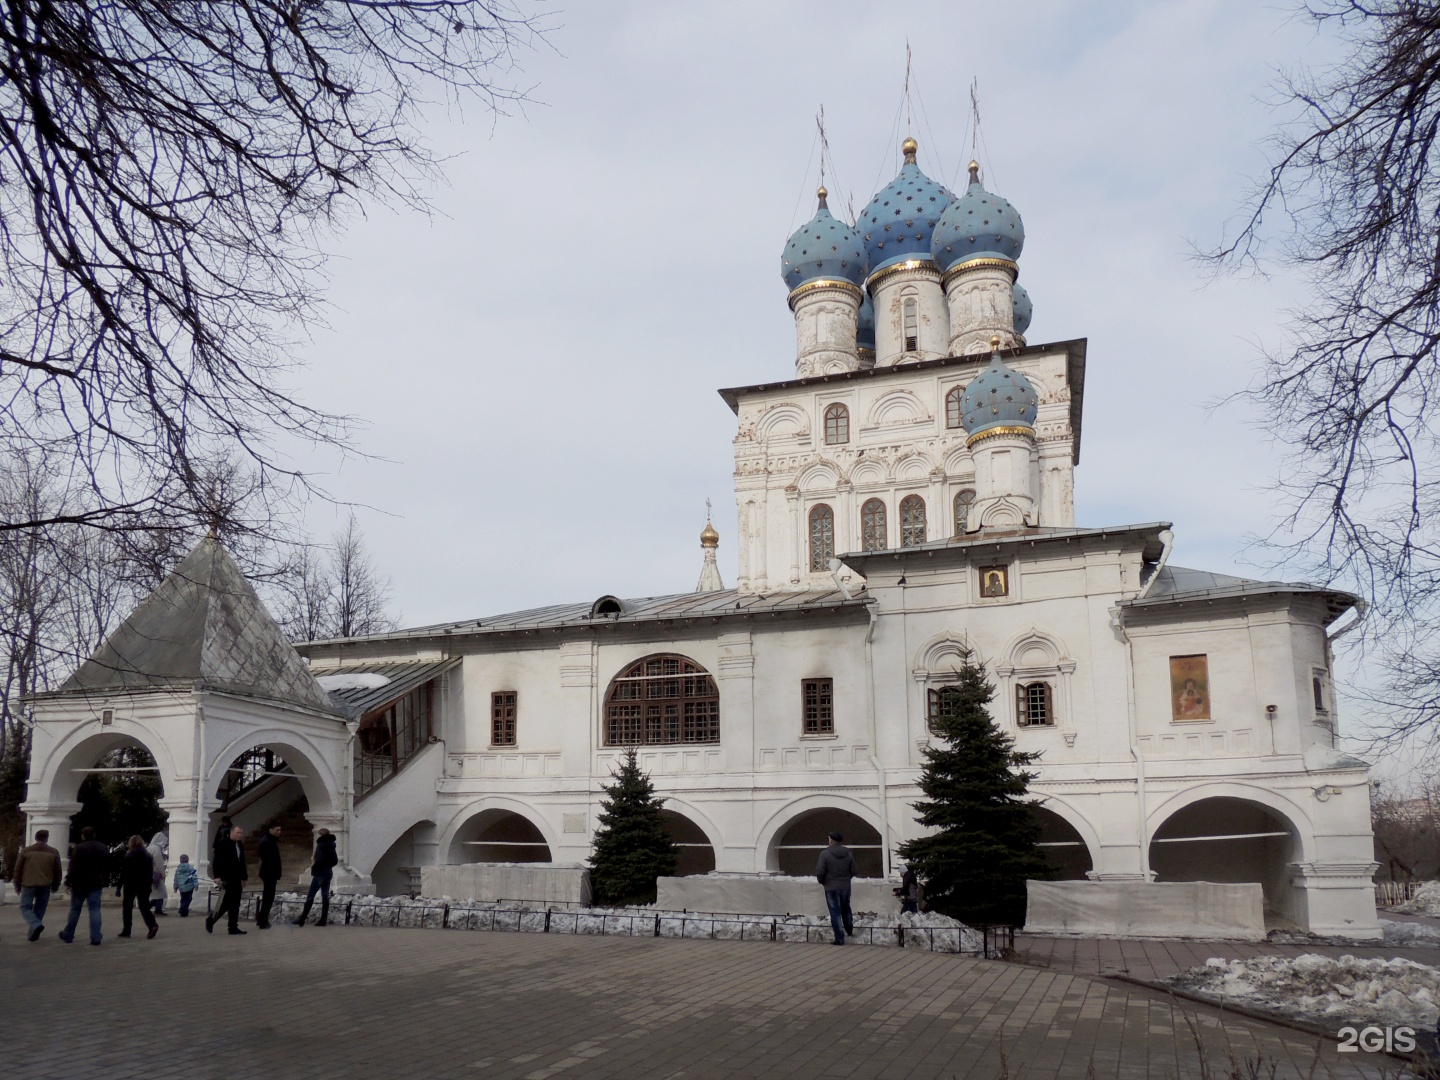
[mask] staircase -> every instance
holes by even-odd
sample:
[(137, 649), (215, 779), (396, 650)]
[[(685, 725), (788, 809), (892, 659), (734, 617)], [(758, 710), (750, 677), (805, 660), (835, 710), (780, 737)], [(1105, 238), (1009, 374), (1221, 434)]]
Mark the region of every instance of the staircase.
[[(302, 882), (308, 884), (313, 848), (313, 828), (305, 817), (309, 804), (302, 795), (291, 803), (286, 809), (269, 822), (281, 826), (281, 835), (279, 839), (282, 873), (280, 886), (283, 890), (289, 883)], [(247, 839), (257, 843), (264, 831), (263, 826), (252, 829)]]

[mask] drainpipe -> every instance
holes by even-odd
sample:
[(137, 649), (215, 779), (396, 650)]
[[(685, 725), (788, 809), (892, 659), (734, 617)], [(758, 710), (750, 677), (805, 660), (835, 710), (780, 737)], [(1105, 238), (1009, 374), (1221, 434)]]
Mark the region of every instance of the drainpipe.
[(1136, 768), (1137, 820), (1137, 840), (1141, 873), (1144, 881), (1151, 880), (1146, 832), (1148, 816), (1144, 759), (1138, 745), (1138, 711), (1135, 697), (1133, 644), (1124, 626), (1123, 610), (1117, 607), (1112, 612), (1115, 626), (1126, 644), (1127, 670), (1126, 675), (1127, 717), (1130, 752)]
[(358, 720), (346, 720), (347, 738), (344, 753), (344, 764), (345, 786), (342, 801), (343, 827), (345, 839), (345, 850), (341, 862), (353, 872), (353, 867), (349, 862), (349, 851), (354, 815), (354, 771), (353, 746), (357, 737), (359, 724)]
[(203, 699), (196, 705), (196, 718), (198, 753), (198, 766), (195, 795), (196, 817), (196, 860), (197, 866), (203, 857), (208, 874), (210, 868), (209, 847), (207, 843), (208, 831), (205, 809), (205, 798), (207, 763), (205, 730), (205, 716)]
[(878, 617), (876, 607), (872, 604), (867, 606), (869, 624), (865, 638), (865, 666), (867, 682), (867, 705), (870, 748), (869, 760), (877, 773), (877, 792), (881, 825), (882, 851), (882, 873), (887, 878), (891, 876), (891, 857), (890, 830), (888, 818), (888, 804), (885, 773), (877, 754), (877, 724), (873, 653), (873, 637)]

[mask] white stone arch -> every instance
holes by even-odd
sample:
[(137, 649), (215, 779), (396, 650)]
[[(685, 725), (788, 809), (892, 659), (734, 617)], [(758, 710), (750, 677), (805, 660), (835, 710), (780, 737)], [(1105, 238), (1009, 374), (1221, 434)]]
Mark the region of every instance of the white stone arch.
[(1295, 861), (1311, 862), (1315, 859), (1315, 839), (1311, 820), (1302, 807), (1284, 795), (1271, 789), (1242, 782), (1211, 782), (1185, 788), (1170, 795), (1147, 812), (1145, 841), (1147, 851), (1160, 828), (1179, 811), (1195, 803), (1212, 798), (1228, 798), (1256, 803), (1280, 816), (1294, 830), (1295, 838), (1301, 849)]
[(330, 754), (343, 749), (347, 743), (342, 735), (336, 739), (336, 746), (326, 749), (296, 729), (253, 728), (234, 738), (212, 758), (205, 771), (204, 791), (207, 801), (213, 798), (231, 764), (247, 751), (261, 747), (274, 749), (295, 772), (309, 807), (307, 814), (333, 814), (341, 811), (340, 781), (328, 758)]
[(888, 478), (885, 466), (875, 459), (862, 459), (852, 467), (847, 477), (848, 481), (856, 487), (884, 484)]
[(913, 659), (912, 671), (918, 679), (952, 676), (963, 662), (967, 651), (974, 651), (966, 636), (947, 630), (933, 636), (918, 648)]
[(868, 412), (866, 422), (866, 427), (875, 427), (927, 422), (931, 420), (922, 402), (913, 392), (903, 389), (894, 389), (879, 396), (871, 405)]
[(911, 483), (929, 480), (934, 468), (932, 460), (922, 453), (914, 452), (897, 462), (893, 470), (893, 474), (897, 482), (906, 483)]
[(1015, 714), (1015, 686), (1035, 682), (1046, 682), (1052, 686), (1053, 726), (1062, 731), (1067, 745), (1073, 745), (1076, 735), (1073, 720), (1073, 691), (1071, 683), (1076, 667), (1059, 636), (1033, 625), (1009, 641), (1000, 653), (1002, 659), (995, 667), (1000, 712), (1017, 725), (1019, 718)]
[(839, 475), (835, 467), (827, 461), (815, 461), (802, 468), (797, 475), (795, 483), (799, 490), (808, 494), (834, 491), (838, 487)]
[(1099, 871), (1101, 864), (1101, 843), (1099, 833), (1087, 816), (1068, 800), (1058, 795), (1033, 788), (1031, 793), (1037, 796), (1036, 805), (1053, 813), (1075, 829), (1085, 843), (1091, 862), (1092, 870)]
[(953, 482), (961, 482), (973, 485), (975, 481), (975, 466), (973, 456), (968, 448), (962, 444), (952, 448), (946, 455), (944, 461), (944, 472)]
[(809, 432), (807, 413), (795, 403), (783, 402), (773, 406), (762, 414), (756, 422), (755, 429), (755, 438), (762, 442), (772, 438), (785, 437), (799, 438), (808, 436)]
[(697, 808), (694, 804), (670, 795), (664, 795), (664, 808), (684, 816), (695, 824), (705, 835), (717, 855), (723, 850), (723, 839), (719, 829), (715, 825), (712, 819)]
[(445, 861), (449, 863), (449, 853), (460, 831), (475, 818), (492, 810), (502, 811), (515, 814), (527, 820), (542, 836), (550, 850), (552, 857), (561, 846), (559, 836), (548, 819), (533, 806), (523, 801), (505, 796), (492, 795), (469, 801), (454, 813), (441, 831), (437, 850)]
[(883, 823), (872, 807), (863, 802), (841, 794), (816, 794), (795, 799), (773, 812), (758, 831), (756, 849), (763, 857), (765, 869), (778, 869), (778, 854), (776, 848), (778, 837), (800, 816), (814, 810), (835, 809), (846, 811), (860, 818), (869, 825), (883, 838), (885, 831)]
[(32, 759), (32, 776), (28, 782), (28, 802), (40, 806), (75, 803), (79, 789), (88, 774), (74, 771), (93, 767), (96, 760), (112, 749), (137, 744), (143, 747), (155, 760), (162, 786), (162, 799), (171, 800), (190, 796), (190, 786), (181, 776), (169, 747), (160, 733), (148, 725), (129, 717), (115, 716), (111, 724), (101, 727), (98, 720), (77, 725), (50, 748), (36, 770)]

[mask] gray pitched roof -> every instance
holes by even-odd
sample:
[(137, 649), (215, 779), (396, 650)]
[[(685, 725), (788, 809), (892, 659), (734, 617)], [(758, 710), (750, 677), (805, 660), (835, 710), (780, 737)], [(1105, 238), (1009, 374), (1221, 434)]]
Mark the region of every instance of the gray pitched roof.
[(354, 665), (323, 667), (323, 661), (317, 661), (310, 671), (318, 680), (339, 676), (383, 676), (386, 681), (380, 686), (358, 682), (327, 687), (331, 700), (349, 718), (359, 717), (398, 699), (461, 663), (460, 656), (436, 661), (400, 662), (384, 661)]
[(1144, 597), (1133, 597), (1119, 602), (1121, 607), (1144, 608), (1196, 601), (1209, 601), (1257, 596), (1296, 595), (1311, 595), (1326, 602), (1328, 622), (1356, 604), (1358, 598), (1349, 592), (1310, 584), (1257, 580), (1170, 565), (1157, 570), (1153, 585)]
[(61, 693), (113, 690), (208, 689), (281, 702), (332, 713), (338, 711), (267, 610), (235, 562), (217, 541), (206, 537), (183, 560), (61, 688)]

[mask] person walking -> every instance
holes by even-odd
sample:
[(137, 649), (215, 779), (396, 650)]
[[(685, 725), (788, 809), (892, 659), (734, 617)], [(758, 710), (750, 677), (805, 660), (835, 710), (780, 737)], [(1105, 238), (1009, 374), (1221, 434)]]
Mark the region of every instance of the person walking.
[(923, 890), (916, 872), (912, 864), (907, 863), (901, 881), (901, 886), (897, 893), (902, 901), (901, 914), (919, 914), (919, 904), (923, 897)]
[(130, 938), (134, 908), (138, 905), (143, 920), (148, 929), (147, 939), (153, 939), (158, 932), (158, 924), (150, 906), (150, 897), (153, 881), (153, 861), (142, 837), (138, 834), (131, 837), (122, 863), (121, 878), (123, 894), (122, 931), (117, 936), (121, 938)]
[(165, 916), (164, 905), (168, 895), (166, 887), (166, 876), (168, 852), (168, 835), (161, 829), (153, 835), (147, 849), (151, 856), (154, 869), (152, 876), (152, 890), (150, 903), (156, 916)]
[(194, 865), (190, 863), (188, 854), (181, 854), (174, 876), (173, 887), (180, 897), (179, 914), (182, 918), (187, 917), (194, 893), (198, 887), (198, 874)]
[(49, 830), (41, 829), (35, 832), (35, 842), (20, 851), (13, 869), (13, 883), (20, 895), (20, 912), (29, 930), (28, 941), (35, 942), (44, 930), (43, 920), (51, 894), (59, 889), (62, 883), (62, 870), (59, 852), (48, 844)]
[(822, 851), (817, 862), (816, 877), (824, 890), (831, 923), (835, 936), (834, 945), (844, 945), (846, 935), (854, 936), (853, 917), (850, 904), (852, 878), (859, 875), (853, 853), (843, 845), (843, 835), (833, 831), (829, 836), (829, 846)]
[(310, 913), (317, 892), (321, 894), (322, 899), (321, 912), (316, 926), (327, 926), (331, 884), (334, 867), (339, 864), (336, 846), (336, 837), (323, 827), (317, 834), (314, 858), (311, 868), (311, 881), (301, 916), (294, 922), (294, 926), (303, 926)]
[(82, 908), (88, 905), (91, 944), (97, 946), (102, 942), (102, 922), (101, 911), (102, 893), (109, 878), (110, 852), (106, 845), (96, 840), (94, 827), (86, 826), (81, 829), (81, 841), (71, 853), (65, 883), (71, 891), (71, 906), (66, 925), (57, 936), (67, 944), (72, 942)]
[(241, 935), (248, 933), (238, 927), (240, 900), (243, 884), (248, 878), (243, 841), (243, 830), (236, 826), (231, 829), (229, 839), (217, 844), (211, 869), (212, 875), (221, 881), (223, 890), (221, 903), (218, 909), (206, 918), (206, 932), (213, 933), (214, 924), (219, 922), (222, 916), (228, 916), (228, 934)]
[(271, 824), (261, 838), (258, 845), (259, 863), (259, 875), (262, 882), (262, 897), (256, 919), (256, 929), (270, 929), (270, 916), (275, 896), (277, 883), (282, 874), (279, 840), (282, 830), (280, 824)]

